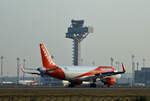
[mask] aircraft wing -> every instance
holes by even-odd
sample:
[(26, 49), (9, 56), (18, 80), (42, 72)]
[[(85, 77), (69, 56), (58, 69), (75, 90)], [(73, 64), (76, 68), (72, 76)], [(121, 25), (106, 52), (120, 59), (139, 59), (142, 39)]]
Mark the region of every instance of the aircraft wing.
[(122, 71), (117, 72), (111, 71), (113, 72), (107, 72), (99, 74), (95, 74), (95, 76), (97, 76), (99, 78), (109, 76), (120, 74), (122, 74), (126, 72), (124, 65), (122, 63)]
[(113, 71), (100, 73), (95, 73), (94, 75), (88, 76), (83, 76), (78, 78), (74, 78), (73, 81), (79, 80), (83, 81), (87, 81), (92, 80), (99, 78), (102, 79), (108, 76), (117, 75), (118, 74), (122, 74), (126, 72), (124, 65), (122, 63), (122, 71), (117, 72)]

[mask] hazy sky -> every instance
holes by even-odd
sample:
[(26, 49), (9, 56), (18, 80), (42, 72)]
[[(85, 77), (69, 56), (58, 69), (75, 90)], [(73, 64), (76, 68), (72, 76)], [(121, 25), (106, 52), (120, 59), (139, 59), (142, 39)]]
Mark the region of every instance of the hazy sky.
[(64, 38), (67, 31), (67, 27), (69, 27), (71, 23), (71, 19), (84, 19), (87, 26), (93, 26), (94, 30), (94, 33), (88, 35), (87, 39), (84, 39), (81, 45), (81, 52), (83, 60), (83, 65), (92, 65), (92, 62), (95, 61), (95, 65), (110, 65), (110, 57), (112, 57), (117, 61), (124, 62), (126, 67), (129, 72), (131, 71), (131, 55), (135, 53), (135, 61), (139, 61), (142, 67), (142, 59), (145, 58), (146, 60), (146, 66), (150, 66), (150, 4), (150, 0), (0, 0), (0, 56), (3, 55), (4, 57), (4, 74), (16, 75), (16, 58), (20, 56), (21, 62), (25, 58), (27, 61), (27, 66), (41, 66), (41, 59), (40, 54), (39, 43), (43, 41), (47, 47), (50, 53), (55, 56), (55, 63), (59, 65), (72, 65), (72, 40)]

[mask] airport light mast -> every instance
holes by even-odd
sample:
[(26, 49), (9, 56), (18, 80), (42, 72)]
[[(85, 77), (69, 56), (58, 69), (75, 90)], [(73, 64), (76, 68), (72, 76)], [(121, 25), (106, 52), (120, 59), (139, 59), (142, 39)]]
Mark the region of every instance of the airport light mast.
[(112, 57), (110, 58), (111, 64), (112, 67), (113, 65), (114, 59)]
[(4, 56), (1, 56), (1, 83), (3, 83), (3, 62)]
[(20, 73), (19, 68), (20, 58), (18, 56), (16, 60), (17, 60), (17, 84), (19, 84), (19, 78), (20, 80), (19, 75), (19, 71)]
[[(25, 69), (25, 65), (26, 59), (23, 59), (23, 66)], [(24, 71), (23, 74), (23, 80), (24, 82), (25, 75)]]
[(139, 69), (139, 62), (137, 62), (137, 72)]
[(145, 63), (146, 59), (144, 57), (143, 59), (143, 67), (145, 67)]
[(134, 82), (135, 72), (135, 62), (134, 61), (135, 55), (133, 55), (131, 56), (132, 60), (132, 75), (131, 86), (133, 87), (134, 86)]
[(73, 65), (80, 65), (81, 57), (81, 42), (85, 37), (86, 39), (86, 37), (88, 34), (93, 32), (93, 28), (91, 27), (85, 27), (83, 26), (84, 22), (84, 20), (73, 20), (71, 21), (71, 25), (72, 26), (68, 27), (68, 32), (66, 34), (66, 38), (74, 39), (73, 40)]

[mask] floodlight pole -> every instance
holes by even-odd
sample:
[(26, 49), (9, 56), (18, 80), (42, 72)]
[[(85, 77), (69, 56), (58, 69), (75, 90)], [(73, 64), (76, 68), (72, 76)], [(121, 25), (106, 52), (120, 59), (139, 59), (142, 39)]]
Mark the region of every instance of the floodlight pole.
[(110, 58), (111, 64), (112, 67), (113, 65), (114, 59), (112, 57)]
[(17, 86), (19, 83), (19, 65), (20, 59), (21, 58), (17, 57)]
[[(23, 66), (25, 69), (25, 65), (26, 59), (23, 59)], [(25, 73), (23, 71), (23, 80), (24, 82)]]
[(3, 83), (3, 62), (4, 56), (1, 56), (1, 83)]
[(143, 59), (143, 67), (145, 67), (145, 63), (146, 59), (144, 57)]
[(134, 61), (135, 55), (133, 55), (131, 56), (132, 60), (132, 77), (131, 86), (133, 87), (134, 86), (134, 82), (135, 70), (135, 62)]

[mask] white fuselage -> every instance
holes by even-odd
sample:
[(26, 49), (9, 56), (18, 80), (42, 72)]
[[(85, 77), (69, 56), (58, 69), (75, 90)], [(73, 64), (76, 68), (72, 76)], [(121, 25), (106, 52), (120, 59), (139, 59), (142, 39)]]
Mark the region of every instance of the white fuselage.
[[(72, 80), (72, 78), (86, 73), (94, 70), (99, 67), (97, 66), (58, 66), (64, 71), (65, 77), (65, 79), (68, 80)], [(112, 76), (117, 79), (118, 79), (122, 76), (119, 74), (115, 75)], [(102, 71), (106, 71), (105, 67), (104, 69), (100, 70)], [(109, 69), (110, 71), (110, 68)], [(117, 73), (117, 70), (116, 71)]]
[(71, 78), (75, 77), (79, 75), (82, 75), (83, 74), (91, 71), (97, 68), (96, 66), (90, 67), (92, 66), (60, 66), (60, 68), (64, 71), (66, 78), (66, 80), (73, 79)]

